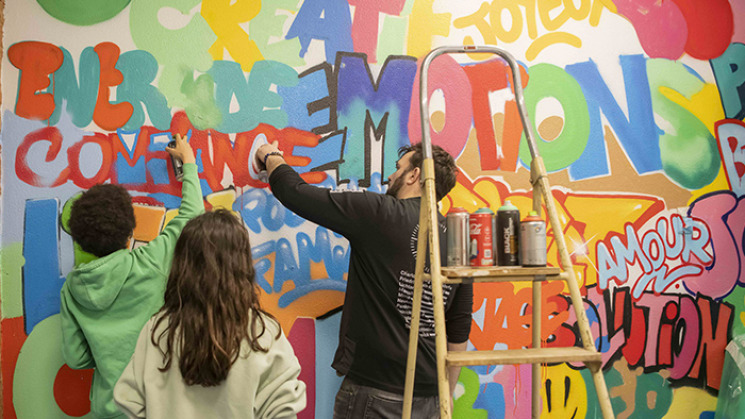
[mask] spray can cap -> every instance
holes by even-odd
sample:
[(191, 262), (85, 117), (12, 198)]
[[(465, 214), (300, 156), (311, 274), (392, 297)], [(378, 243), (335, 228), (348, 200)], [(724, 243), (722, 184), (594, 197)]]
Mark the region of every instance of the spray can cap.
[(467, 211), (465, 208), (461, 207), (451, 207), (449, 211), (448, 210), (448, 214), (453, 213), (467, 213)]
[(524, 221), (542, 221), (542, 220), (536, 211), (532, 210), (528, 213), (528, 214)]
[(518, 210), (518, 208), (512, 204), (510, 200), (505, 200), (503, 204), (498, 210), (499, 211), (508, 211), (512, 210), (513, 211)]

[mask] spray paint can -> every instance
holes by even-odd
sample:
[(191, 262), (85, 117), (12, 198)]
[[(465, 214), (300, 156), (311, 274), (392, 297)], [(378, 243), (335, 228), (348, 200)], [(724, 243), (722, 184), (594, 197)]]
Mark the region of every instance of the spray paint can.
[(253, 179), (255, 179), (268, 184), (268, 176), (266, 168), (262, 169), (259, 168), (256, 159), (256, 154), (259, 148), (263, 145), (268, 144), (268, 141), (266, 135), (262, 133), (255, 137), (249, 153), (251, 163), (247, 165), (248, 169), (249, 176)]
[(470, 266), (493, 266), (494, 262), (493, 243), (493, 221), (494, 215), (493, 211), (488, 208), (481, 208), (469, 216), (470, 261)]
[(468, 256), (469, 232), (469, 214), (464, 208), (458, 207), (450, 209), (446, 216), (447, 258), (446, 262), (447, 266), (468, 266), (469, 262)]
[[(183, 162), (179, 159), (170, 154), (171, 163), (174, 171), (175, 176), (178, 181), (182, 181), (184, 176), (183, 167)], [(167, 147), (171, 148), (175, 148), (176, 144), (174, 139), (168, 143)]]
[(546, 266), (547, 254), (546, 229), (545, 223), (535, 211), (530, 211), (527, 217), (522, 220), (520, 227), (520, 258), (524, 267), (535, 267)]
[(502, 206), (498, 209), (496, 218), (496, 228), (495, 239), (497, 243), (496, 250), (498, 266), (519, 266), (519, 244), (520, 214), (518, 208), (513, 205), (509, 200), (506, 200)]

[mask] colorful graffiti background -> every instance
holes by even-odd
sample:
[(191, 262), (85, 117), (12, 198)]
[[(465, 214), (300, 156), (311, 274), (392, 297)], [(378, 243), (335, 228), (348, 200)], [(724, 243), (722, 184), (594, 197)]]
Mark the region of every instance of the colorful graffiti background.
[[(466, 0), (455, 2), (436, 0), (133, 0), (5, 1), (2, 71), (2, 238), (0, 250), (3, 413), (4, 418), (88, 417), (91, 373), (66, 367), (60, 353), (59, 292), (67, 272), (83, 259), (66, 230), (69, 200), (82, 190), (102, 181), (124, 185), (136, 199), (135, 246), (151, 240), (172, 216), (181, 196), (164, 148), (171, 132), (187, 133), (197, 156), (205, 202), (209, 208), (229, 208), (241, 216), (250, 235), (264, 305), (280, 319), (300, 359), (309, 399), (301, 418), (330, 418), (339, 379), (330, 368), (344, 295), (350, 246), (342, 237), (302, 219), (282, 207), (248, 164), (255, 142), (277, 140), (288, 161), (309, 182), (328, 187), (384, 191), (400, 146), (421, 138), (418, 77), (422, 59), (432, 48), (443, 45), (494, 45), (508, 50), (520, 63), (528, 109), (535, 128), (596, 341), (616, 417), (714, 417), (727, 344), (745, 329), (745, 2), (741, 0)], [(505, 64), (491, 57), (439, 57), (430, 68), (432, 140), (456, 156), (462, 174), (441, 207), (498, 208), (508, 198), (525, 214), (531, 207), (528, 152)], [(530, 418), (530, 366), (464, 368), (456, 389), (455, 418)], [(530, 345), (530, 288), (509, 284), (479, 284), (475, 289), (470, 349), (518, 348)], [(542, 418), (600, 417), (590, 371), (580, 365), (543, 366)], [(574, 346), (580, 339), (566, 289), (561, 283), (543, 284), (543, 337), (549, 346)], [(549, 264), (559, 266), (556, 244), (549, 242)]]

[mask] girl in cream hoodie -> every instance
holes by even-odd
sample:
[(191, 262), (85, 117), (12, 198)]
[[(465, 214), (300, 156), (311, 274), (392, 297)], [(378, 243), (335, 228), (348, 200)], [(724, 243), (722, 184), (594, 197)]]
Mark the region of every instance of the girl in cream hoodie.
[(277, 320), (260, 308), (248, 232), (236, 216), (227, 210), (217, 210), (199, 216), (187, 223), (177, 242), (172, 266), (166, 287), (164, 307), (142, 328), (133, 356), (114, 388), (114, 401), (129, 418), (293, 418), (306, 406), (306, 385), (299, 379), (300, 365)]

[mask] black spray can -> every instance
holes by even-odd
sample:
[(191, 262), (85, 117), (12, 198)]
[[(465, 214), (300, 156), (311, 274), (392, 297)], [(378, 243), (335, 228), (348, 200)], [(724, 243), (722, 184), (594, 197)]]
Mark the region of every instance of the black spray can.
[[(170, 154), (171, 163), (174, 171), (175, 176), (178, 181), (182, 181), (184, 175), (183, 168), (183, 162), (179, 159)], [(170, 148), (175, 148), (175, 140), (172, 140), (166, 145)]]
[(520, 214), (518, 208), (511, 204), (510, 200), (506, 200), (503, 205), (498, 209), (497, 214), (496, 221), (497, 261), (497, 266), (520, 266), (519, 255), (519, 240)]

